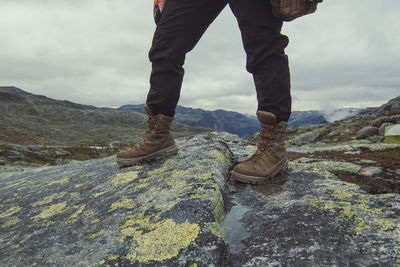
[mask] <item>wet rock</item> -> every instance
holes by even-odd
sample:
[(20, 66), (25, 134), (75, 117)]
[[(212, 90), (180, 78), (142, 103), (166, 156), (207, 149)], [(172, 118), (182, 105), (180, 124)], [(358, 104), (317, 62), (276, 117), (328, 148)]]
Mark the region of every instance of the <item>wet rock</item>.
[(379, 128), (371, 126), (367, 126), (358, 131), (357, 135), (357, 139), (364, 139), (364, 138), (378, 134), (378, 132)]
[[(400, 219), (397, 215), (400, 211), (400, 195), (396, 194), (374, 195), (367, 193), (355, 184), (342, 181), (330, 172), (321, 164), (315, 164), (315, 159), (303, 158), (290, 163), (290, 173), (286, 175), (286, 181), (282, 184), (276, 184), (278, 177), (262, 185), (252, 186), (243, 186), (231, 180), (230, 186), (237, 188), (233, 195), (237, 206), (245, 206), (248, 212), (239, 216), (239, 223), (247, 233), (252, 235), (239, 241), (243, 246), (238, 250), (230, 251), (228, 266), (347, 266), (351, 265), (360, 266), (370, 265), (385, 266), (395, 266), (400, 254), (400, 246), (398, 232), (400, 228)], [(265, 190), (261, 188), (279, 188), (277, 191)], [(333, 167), (338, 168), (337, 164), (331, 163), (327, 165)], [(360, 167), (351, 165), (355, 172)]]

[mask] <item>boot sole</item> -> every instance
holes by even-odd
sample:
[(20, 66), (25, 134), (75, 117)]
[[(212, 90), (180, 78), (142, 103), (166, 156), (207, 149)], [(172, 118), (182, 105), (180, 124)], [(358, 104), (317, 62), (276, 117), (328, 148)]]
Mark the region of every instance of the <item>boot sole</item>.
[(152, 153), (145, 156), (134, 158), (117, 158), (117, 163), (120, 167), (124, 167), (136, 165), (143, 162), (148, 162), (158, 157), (164, 158), (177, 154), (178, 150), (176, 145), (169, 147)]
[(288, 160), (286, 159), (279, 164), (275, 167), (274, 168), (272, 172), (265, 176), (252, 176), (239, 173), (232, 170), (231, 172), (232, 178), (238, 181), (243, 183), (254, 184), (260, 184), (265, 182), (274, 177), (281, 172), (287, 171), (288, 169)]

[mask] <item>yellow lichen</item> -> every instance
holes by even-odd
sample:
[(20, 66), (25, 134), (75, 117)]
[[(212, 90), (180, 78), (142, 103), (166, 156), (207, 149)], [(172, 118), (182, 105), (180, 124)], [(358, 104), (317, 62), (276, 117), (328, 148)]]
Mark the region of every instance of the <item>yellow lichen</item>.
[(129, 171), (131, 172), (120, 173), (115, 176), (111, 181), (114, 186), (120, 186), (131, 182), (137, 178), (138, 176), (138, 171)]
[(13, 219), (5, 221), (1, 226), (3, 228), (15, 225), (16, 224), (21, 221), (19, 220), (21, 219), (15, 218), (17, 219)]
[(99, 192), (94, 194), (91, 196), (95, 198), (98, 197), (106, 193), (107, 192)]
[(73, 198), (79, 196), (79, 193), (75, 192), (73, 192), (69, 194), (69, 198)]
[(393, 229), (396, 225), (396, 223), (392, 221), (384, 219), (380, 219), (378, 222), (380, 226), (380, 230), (383, 231), (385, 231)]
[(136, 225), (149, 228), (150, 226), (150, 220), (148, 217), (141, 215), (129, 215), (127, 216), (126, 217), (126, 221), (124, 225), (124, 226), (120, 227), (123, 229), (131, 226), (136, 224)]
[(62, 193), (55, 193), (51, 195), (45, 197), (41, 200), (35, 202), (30, 205), (33, 207), (35, 207), (51, 203), (52, 202), (56, 199), (58, 199), (63, 198), (66, 193), (64, 192), (60, 192)]
[(121, 208), (131, 209), (135, 208), (136, 205), (133, 199), (124, 198), (121, 202), (118, 202), (112, 203), (110, 211), (112, 211), (116, 209)]
[(1, 188), (3, 190), (5, 190), (12, 187), (20, 185), (26, 183), (26, 180), (28, 179), (25, 178), (20, 180), (10, 182), (10, 184), (9, 183), (5, 183), (10, 185)]
[(74, 206), (74, 208), (78, 209), (68, 218), (68, 222), (71, 224), (74, 224), (77, 220), (78, 215), (82, 213), (86, 206), (84, 203), (83, 205), (79, 206)]
[(52, 205), (45, 209), (39, 214), (33, 217), (33, 220), (46, 219), (58, 214), (62, 213), (66, 211), (65, 208), (67, 204), (66, 202), (62, 202), (57, 204)]
[(125, 224), (120, 228), (124, 229), (127, 228), (133, 225), (135, 222), (134, 220), (126, 220)]
[(70, 180), (70, 178), (66, 177), (58, 180), (52, 181), (48, 183), (47, 182), (47, 186), (51, 186), (57, 184), (63, 185), (64, 184), (68, 183)]
[(81, 183), (79, 184), (75, 184), (74, 186), (75, 188), (79, 188), (83, 187), (88, 183)]
[(205, 226), (211, 230), (213, 234), (226, 243), (227, 243), (225, 236), (223, 230), (222, 232), (221, 224), (216, 222), (210, 222), (212, 223), (207, 223)]
[(8, 217), (14, 214), (19, 212), (19, 211), (23, 208), (18, 206), (14, 206), (10, 208), (6, 211), (0, 214), (0, 218), (3, 218)]
[(309, 197), (308, 200), (311, 207), (316, 208), (318, 207), (319, 203), (319, 202), (312, 197)]
[(214, 193), (210, 194), (209, 193), (208, 199), (210, 199), (214, 207), (213, 212), (215, 220), (219, 223), (221, 223), (225, 216), (224, 207), (224, 202), (222, 196), (222, 195), (219, 190), (216, 190)]
[(358, 190), (360, 188), (357, 184), (346, 182), (344, 182), (345, 185), (353, 190)]
[(341, 205), (342, 209), (341, 214), (349, 218), (351, 218), (356, 215), (356, 213), (352, 208), (352, 206), (350, 202), (340, 202), (339, 205)]
[(90, 210), (85, 211), (84, 214), (85, 216), (89, 216), (95, 213), (94, 212), (94, 211), (90, 209)]
[(355, 225), (354, 230), (357, 233), (359, 233), (363, 231), (368, 227), (368, 223), (360, 219), (355, 219), (354, 222)]
[[(127, 237), (131, 237), (135, 238), (139, 237), (142, 233), (142, 231), (135, 229), (138, 227), (144, 228), (148, 230), (152, 230), (154, 229), (154, 225), (149, 222), (149, 218), (142, 215), (129, 215), (124, 219), (126, 219), (125, 223), (121, 228), (121, 233), (122, 235), (119, 241), (123, 243), (126, 238)], [(131, 226), (136, 226), (134, 227)]]
[(378, 198), (376, 196), (357, 192), (352, 190), (358, 189), (358, 186), (353, 186), (348, 183), (339, 181), (332, 179), (321, 180), (314, 182), (319, 185), (330, 188), (334, 188), (331, 196), (340, 201), (333, 201), (329, 198), (316, 201), (313, 197), (309, 197), (310, 206), (316, 209), (325, 210), (329, 210), (333, 213), (337, 213), (341, 218), (346, 217), (353, 220), (354, 226), (354, 231), (358, 233), (367, 229), (379, 229), (382, 231), (392, 230), (394, 226), (394, 222), (384, 219), (380, 219), (383, 214), (383, 209), (371, 208), (371, 200)]
[(149, 183), (142, 183), (138, 185), (134, 188), (136, 189), (139, 189), (147, 187), (151, 184)]
[(119, 240), (122, 244), (126, 238), (126, 237), (130, 237), (137, 238), (142, 235), (142, 231), (136, 229), (132, 227), (127, 227), (129, 228), (122, 229), (121, 232), (122, 235)]
[(228, 153), (219, 151), (220, 150), (214, 150), (210, 151), (210, 153), (213, 157), (217, 159), (219, 163), (221, 163), (225, 170), (226, 168), (226, 170), (230, 167), (231, 163), (230, 157)]
[(320, 208), (323, 210), (329, 210), (329, 211), (334, 213), (335, 212), (334, 208), (335, 208), (338, 206), (333, 203), (326, 203)]
[(92, 219), (91, 224), (96, 224), (100, 222), (100, 219), (97, 218), (93, 220)]
[(142, 263), (149, 263), (152, 261), (163, 261), (174, 257), (178, 255), (180, 250), (189, 246), (191, 242), (195, 240), (199, 233), (200, 229), (199, 225), (186, 223), (180, 224), (176, 224), (172, 219), (167, 219), (159, 223), (158, 223), (153, 231), (144, 234), (135, 239), (134, 240), (131, 251), (125, 256), (132, 261), (138, 261)]
[(97, 238), (99, 235), (99, 233), (95, 233), (93, 234), (92, 234), (88, 237), (91, 239)]
[(335, 189), (337, 190), (334, 190), (333, 196), (339, 199), (343, 200), (351, 198), (353, 198), (354, 194), (355, 193), (347, 190), (341, 190)]
[(110, 261), (115, 260), (119, 258), (119, 255), (111, 255), (110, 257), (109, 255), (107, 259)]

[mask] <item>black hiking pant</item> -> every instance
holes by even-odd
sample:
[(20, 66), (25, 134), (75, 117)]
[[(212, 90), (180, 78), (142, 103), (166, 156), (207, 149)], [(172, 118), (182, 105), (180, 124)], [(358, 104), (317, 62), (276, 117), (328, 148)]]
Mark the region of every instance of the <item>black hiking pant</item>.
[(162, 114), (173, 117), (179, 97), (184, 73), (183, 66), (186, 54), (193, 49), (205, 31), (228, 3), (238, 22), (242, 37), (243, 43), (247, 56), (246, 69), (252, 74), (257, 92), (258, 109), (276, 114), (278, 121), (288, 121), (291, 111), (290, 78), (288, 60), (284, 50), (288, 43), (288, 38), (280, 33), (283, 22), (273, 16), (269, 0), (167, 0), (160, 20), (157, 26), (149, 54), (149, 58), (152, 63), (152, 70), (150, 80), (150, 90), (147, 97), (147, 104), (155, 114)]

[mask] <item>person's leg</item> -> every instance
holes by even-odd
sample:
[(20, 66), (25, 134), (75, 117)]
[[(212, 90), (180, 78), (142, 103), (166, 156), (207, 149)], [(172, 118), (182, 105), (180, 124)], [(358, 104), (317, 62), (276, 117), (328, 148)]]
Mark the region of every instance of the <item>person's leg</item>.
[(117, 153), (117, 163), (121, 166), (131, 166), (146, 161), (150, 161), (158, 157), (167, 157), (177, 153), (177, 148), (171, 135), (170, 130), (179, 96), (184, 72), (183, 66), (186, 53), (193, 49), (207, 28), (227, 4), (227, 0), (167, 0), (161, 18), (158, 23), (153, 40), (152, 47), (149, 53), (149, 57), (152, 63), (152, 71), (150, 79), (151, 86), (145, 106), (145, 110), (148, 116), (147, 128), (146, 132), (141, 141), (128, 150)]
[(249, 159), (238, 164), (232, 171), (232, 177), (239, 181), (247, 183), (261, 183), (273, 177), (283, 170), (287, 168), (287, 155), (285, 147), (285, 132), (291, 109), (290, 80), (288, 60), (284, 50), (288, 43), (288, 38), (280, 33), (283, 22), (273, 16), (270, 2), (265, 0), (229, 0), (230, 7), (236, 17), (241, 31), (244, 48), (247, 54), (247, 69), (253, 76), (257, 93), (258, 107), (257, 116), (261, 125), (257, 150)]
[(184, 72), (183, 66), (186, 53), (192, 50), (208, 27), (227, 4), (227, 0), (167, 0), (162, 15), (155, 32), (151, 49), (149, 53), (149, 58), (152, 63), (152, 70), (150, 80), (150, 89), (147, 99), (146, 104), (150, 107), (154, 114), (163, 114), (169, 116), (173, 116), (179, 98)]
[(237, 19), (241, 31), (244, 48), (247, 54), (247, 70), (252, 73), (256, 88), (258, 104), (258, 110), (270, 112), (274, 114), (277, 118), (277, 122), (284, 121), (288, 121), (291, 111), (290, 79), (288, 59), (284, 51), (285, 47), (289, 44), (287, 36), (281, 34), (282, 21), (273, 16), (270, 1), (262, 0), (229, 0), (230, 7)]

